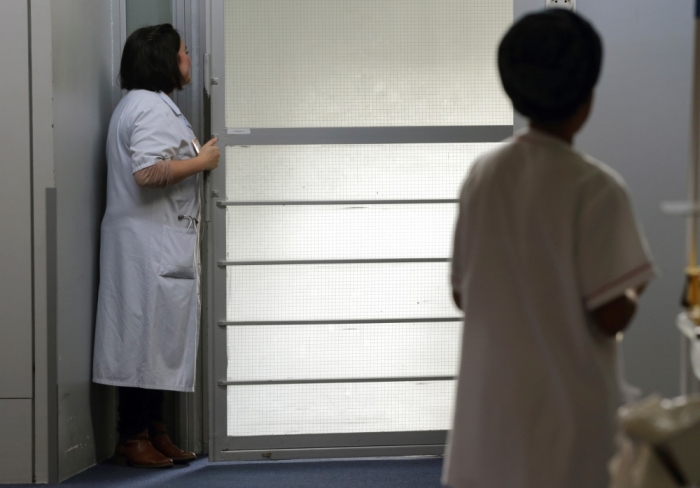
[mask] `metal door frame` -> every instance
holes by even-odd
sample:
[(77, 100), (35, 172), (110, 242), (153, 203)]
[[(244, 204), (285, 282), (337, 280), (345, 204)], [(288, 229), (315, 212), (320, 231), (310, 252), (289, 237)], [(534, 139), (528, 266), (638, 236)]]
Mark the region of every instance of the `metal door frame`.
[[(207, 269), (211, 272), (205, 287), (209, 288), (207, 324), (209, 343), (209, 368), (210, 460), (215, 461), (314, 458), (370, 456), (443, 455), (447, 431), (385, 432), (275, 436), (231, 437), (227, 435), (227, 385), (244, 383), (226, 381), (227, 361), (226, 328), (244, 324), (226, 321), (226, 268), (239, 263), (226, 262), (226, 208), (233, 204), (226, 201), (224, 151), (227, 146), (323, 144), (379, 144), (500, 142), (513, 134), (513, 126), (378, 127), (266, 129), (246, 128), (227, 128), (225, 124), (225, 83), (224, 0), (209, 0), (208, 5), (211, 62), (205, 81), (211, 95), (212, 133), (219, 137), (219, 145), (222, 149), (222, 164), (211, 174), (206, 192), (208, 196), (206, 222), (212, 222), (208, 227)], [(322, 383), (409, 381), (425, 380), (436, 381), (451, 380), (455, 377), (427, 377), (423, 378), (367, 378), (363, 379), (244, 382), (250, 384)], [(325, 321), (320, 323), (381, 323), (462, 321), (460, 316), (422, 319), (396, 320), (363, 320)], [(429, 203), (424, 200), (395, 202), (387, 201), (363, 203)], [(457, 200), (439, 200), (430, 203), (457, 203)], [(448, 258), (429, 261), (447, 262)], [(245, 325), (269, 325), (264, 322)], [(321, 202), (331, 204), (349, 202)]]

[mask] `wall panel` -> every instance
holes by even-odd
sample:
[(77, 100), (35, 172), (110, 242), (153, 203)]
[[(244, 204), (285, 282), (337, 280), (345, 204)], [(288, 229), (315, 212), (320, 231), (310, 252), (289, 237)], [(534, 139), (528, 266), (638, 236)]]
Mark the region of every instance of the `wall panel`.
[(27, 3), (2, 1), (0, 5), (0, 45), (5, 46), (0, 55), (0, 65), (13, 68), (0, 70), (0, 165), (2, 176), (0, 180), (0, 234), (0, 329), (0, 398), (32, 398), (32, 320), (31, 241), (30, 128), (28, 22)]
[[(679, 313), (685, 258), (685, 223), (682, 218), (665, 216), (660, 209), (661, 201), (684, 200), (686, 195), (686, 179), (689, 154), (691, 91), (693, 55), (694, 3), (650, 0), (623, 0), (612, 2), (582, 1), (578, 2), (578, 13), (589, 19), (603, 37), (604, 61), (601, 77), (596, 90), (591, 118), (575, 140), (575, 146), (612, 167), (621, 174), (628, 184), (635, 208), (646, 233), (656, 263), (662, 274), (649, 286), (640, 302), (640, 308), (625, 337), (623, 345), (627, 379), (647, 394), (658, 392), (670, 397), (679, 393), (679, 335), (675, 325), (675, 317)], [(514, 0), (515, 19), (530, 11), (541, 9), (544, 3), (539, 0)], [(522, 118), (516, 117), (516, 129), (526, 125)]]
[(605, 59), (591, 119), (578, 139), (579, 147), (610, 165), (625, 178), (657, 265), (662, 273), (648, 288), (641, 300), (637, 316), (626, 335), (624, 346), (628, 380), (642, 388), (645, 394), (660, 392), (668, 396), (679, 394), (679, 333), (675, 326), (684, 279), (685, 253), (685, 219), (663, 215), (659, 205), (666, 200), (682, 200), (686, 198), (686, 181), (689, 147), (692, 68), (693, 56), (694, 2), (660, 2), (652, 0), (624, 0), (619, 2), (581, 2), (580, 13), (593, 21), (604, 39)]
[(32, 402), (29, 398), (21, 400), (0, 400), (0, 451), (0, 485), (4, 483), (32, 483)]
[(104, 210), (106, 173), (105, 146), (107, 131), (113, 108), (113, 84), (117, 76), (113, 69), (112, 2), (96, 2), (88, 0), (65, 0), (52, 6), (54, 158), (57, 202), (57, 232), (56, 236), (57, 280), (58, 440), (58, 463), (59, 479), (63, 480), (89, 467), (108, 456), (115, 446), (113, 389), (91, 383), (93, 336), (98, 286), (100, 226)]

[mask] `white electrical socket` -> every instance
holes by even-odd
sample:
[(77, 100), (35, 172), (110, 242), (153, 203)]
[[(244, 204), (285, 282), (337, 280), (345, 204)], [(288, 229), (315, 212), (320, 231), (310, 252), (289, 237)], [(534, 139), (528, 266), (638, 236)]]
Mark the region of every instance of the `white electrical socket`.
[(545, 0), (545, 5), (547, 9), (553, 8), (557, 8), (564, 9), (572, 11), (576, 11), (576, 0)]

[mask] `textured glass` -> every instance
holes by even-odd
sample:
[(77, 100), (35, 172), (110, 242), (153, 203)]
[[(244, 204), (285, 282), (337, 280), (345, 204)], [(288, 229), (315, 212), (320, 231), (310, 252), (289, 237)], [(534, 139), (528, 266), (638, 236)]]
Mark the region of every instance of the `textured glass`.
[(172, 4), (171, 0), (126, 0), (126, 33), (128, 37), (137, 28), (165, 23), (173, 23), (172, 8)]
[[(374, 382), (273, 385), (237, 385), (228, 387), (228, 435), (241, 436), (447, 430), (450, 424), (455, 381), (387, 382), (380, 378), (450, 376), (456, 373), (462, 323), (443, 320), (462, 316), (452, 303), (448, 262), (308, 264), (320, 260), (384, 260), (449, 258), (457, 205), (453, 202), (420, 202), (424, 200), (455, 200), (474, 159), (499, 143), (437, 144), (279, 145), (226, 148), (226, 200), (239, 204), (226, 207), (226, 260), (246, 264), (227, 267), (227, 321), (243, 323), (227, 328), (228, 381), (380, 379)], [(511, 0), (484, 2), (453, 0), (224, 0), (225, 48), (225, 125), (232, 128), (390, 127), (512, 125), (513, 112), (497, 78), (496, 53), (499, 40), (512, 21), (513, 8)], [(300, 264), (250, 264), (258, 262), (304, 261)]]
[(376, 264), (291, 265), (273, 266), (232, 266), (227, 268), (227, 320), (236, 322), (259, 321), (375, 320), (460, 317), (460, 312), (452, 303), (448, 263), (382, 263)]
[(225, 0), (226, 126), (246, 128), (479, 125), (513, 125), (513, 110), (501, 87), (496, 64), (497, 45), (513, 18), (513, 0), (474, 1), (464, 0)]
[(429, 382), (318, 384), (246, 386), (228, 386), (228, 436), (253, 436), (342, 433), (421, 431), (449, 430), (455, 382), (451, 381)]
[(475, 158), (486, 151), (499, 147), (503, 143), (475, 143), (471, 144), (410, 144), (277, 146), (226, 147), (226, 199), (239, 202), (261, 201), (402, 200), (427, 199), (456, 199), (463, 181)]
[(448, 258), (451, 253), (451, 242), (458, 207), (456, 203), (443, 204), (413, 205), (365, 205), (228, 207), (227, 212), (227, 260), (241, 262), (291, 260), (375, 259), (428, 258)]
[(229, 327), (227, 332), (228, 368), (227, 380), (232, 381), (264, 381), (357, 378), (452, 376), (457, 375), (457, 362), (460, 344), (461, 322), (443, 322), (437, 323), (359, 324), (276, 326), (251, 326)]

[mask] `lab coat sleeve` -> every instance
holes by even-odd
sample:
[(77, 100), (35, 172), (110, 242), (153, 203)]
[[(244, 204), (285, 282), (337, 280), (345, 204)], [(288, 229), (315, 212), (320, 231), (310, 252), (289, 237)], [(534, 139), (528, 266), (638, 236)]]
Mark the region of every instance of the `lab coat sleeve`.
[(576, 245), (576, 264), (583, 302), (588, 310), (593, 310), (623, 294), (626, 289), (638, 287), (648, 282), (655, 274), (652, 258), (640, 226), (635, 216), (627, 190), (621, 178), (614, 174), (603, 173), (591, 179), (584, 188), (577, 222)]
[(181, 142), (178, 131), (174, 124), (178, 121), (173, 119), (170, 108), (163, 104), (162, 107), (157, 105), (144, 108), (135, 118), (129, 142), (129, 151), (132, 162), (132, 173), (154, 165), (159, 161), (174, 159)]
[(170, 160), (160, 160), (155, 164), (139, 170), (133, 174), (135, 180), (138, 185), (143, 188), (165, 188), (171, 185), (174, 178), (172, 164)]

